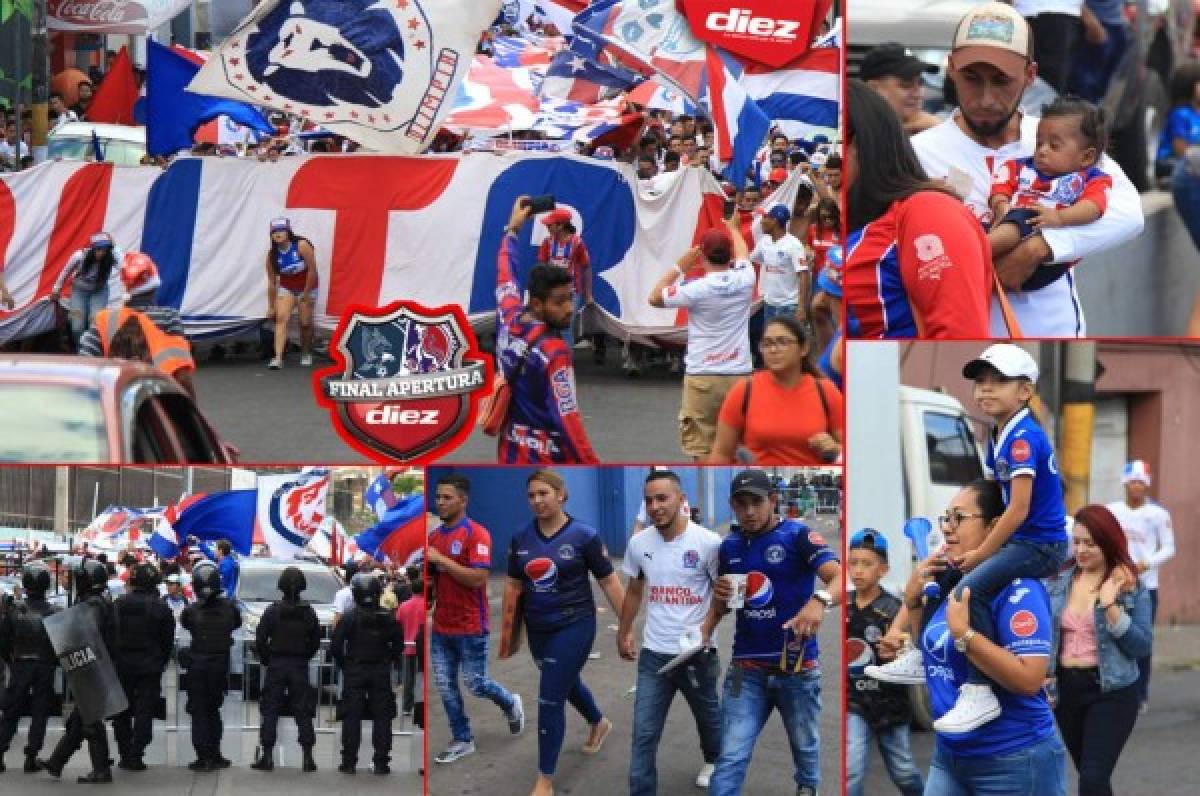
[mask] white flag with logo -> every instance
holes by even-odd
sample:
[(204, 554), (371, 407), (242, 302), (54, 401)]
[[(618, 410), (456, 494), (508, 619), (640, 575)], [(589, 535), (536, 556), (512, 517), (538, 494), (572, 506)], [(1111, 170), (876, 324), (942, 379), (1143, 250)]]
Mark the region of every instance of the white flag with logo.
[(257, 480), (257, 522), (264, 541), (269, 546), (272, 557), (288, 559), (296, 557), (304, 549), (319, 530), (327, 515), (326, 500), (331, 477), (328, 471), (277, 475), (260, 475)]
[(498, 15), (501, 0), (268, 0), (257, 6), (212, 56), (187, 87), (192, 92), (237, 99), (299, 115), (377, 152), (416, 155), (430, 143), (454, 102), (459, 85), (470, 66), (480, 35)]

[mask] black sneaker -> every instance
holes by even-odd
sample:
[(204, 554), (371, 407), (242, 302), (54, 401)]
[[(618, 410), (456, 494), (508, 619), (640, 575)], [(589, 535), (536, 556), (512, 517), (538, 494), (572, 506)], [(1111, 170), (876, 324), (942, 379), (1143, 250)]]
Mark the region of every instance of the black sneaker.
[(102, 771), (94, 771), (90, 772), (86, 775), (77, 778), (77, 783), (84, 784), (99, 784), (110, 783), (113, 781), (110, 769), (106, 769)]
[(128, 771), (144, 771), (148, 768), (140, 758), (128, 757), (130, 758), (121, 758), (117, 765), (120, 769)]
[(354, 775), (356, 771), (356, 764), (344, 760), (338, 767), (339, 772), (346, 774)]
[(390, 774), (390, 768), (388, 764), (383, 764), (375, 763), (372, 769), (372, 774), (379, 776), (385, 776)]

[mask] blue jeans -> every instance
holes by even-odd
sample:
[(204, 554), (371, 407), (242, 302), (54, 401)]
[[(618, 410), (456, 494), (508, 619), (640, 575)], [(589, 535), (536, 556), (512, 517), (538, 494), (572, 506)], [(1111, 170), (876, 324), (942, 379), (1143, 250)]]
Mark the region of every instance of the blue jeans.
[(908, 725), (898, 725), (874, 731), (863, 717), (855, 713), (847, 713), (847, 796), (863, 796), (866, 774), (870, 753), (870, 742), (873, 735), (877, 739), (880, 752), (892, 782), (904, 796), (921, 796), (926, 785), (914, 763), (910, 747), (910, 734)]
[(1187, 158), (1180, 158), (1174, 168), (1171, 183), (1171, 190), (1177, 212), (1185, 225), (1196, 248), (1200, 249), (1200, 176), (1191, 175), (1187, 167)]
[(450, 635), (433, 632), (431, 636), (430, 651), (435, 684), (441, 696), (454, 741), (470, 742), (473, 738), (458, 681), (460, 668), (469, 693), (477, 697), (489, 699), (507, 713), (512, 709), (514, 702), (512, 694), (502, 686), (487, 676), (488, 638), (487, 634), (473, 635)]
[(763, 319), (764, 331), (766, 325), (770, 323), (773, 318), (781, 316), (788, 316), (795, 317), (798, 306), (797, 304), (777, 305), (768, 304), (764, 302), (764, 321)]
[[(816, 788), (820, 779), (818, 718), (820, 710), (820, 669), (813, 669), (801, 674), (781, 675), (762, 670), (743, 669), (732, 664), (725, 678), (721, 707), (722, 728), (721, 749), (710, 784), (709, 796), (736, 796), (741, 793), (755, 743), (772, 710), (778, 709), (787, 732), (795, 769), (794, 778), (797, 787), (808, 786)], [(741, 682), (736, 697), (734, 683), (740, 671)]]
[[(1140, 702), (1147, 702), (1152, 668), (1152, 654), (1138, 659), (1139, 676), (1137, 682), (1137, 689)], [(1158, 603), (1158, 589), (1147, 589), (1151, 602), (1151, 628), (1156, 618)]]
[[(995, 632), (992, 603), (998, 594), (1016, 578), (1043, 578), (1056, 574), (1067, 556), (1067, 542), (1038, 543), (1022, 540), (1009, 540), (995, 553), (962, 578), (953, 592), (960, 600), (964, 589), (970, 587), (970, 627), (994, 642)], [(978, 684), (989, 683), (987, 677), (971, 665), (968, 682)]]
[(1057, 734), (1052, 737), (1025, 749), (1003, 756), (969, 757), (956, 756), (938, 745), (935, 750), (923, 796), (1012, 796), (1017, 793), (1031, 796), (1067, 796), (1066, 752)]
[(78, 345), (81, 336), (93, 323), (97, 313), (106, 308), (109, 298), (109, 289), (107, 283), (95, 291), (90, 291), (74, 287), (69, 298), (69, 321), (74, 342)]
[(663, 675), (656, 672), (674, 656), (644, 649), (639, 653), (634, 716), (629, 788), (630, 796), (654, 796), (657, 792), (656, 754), (668, 713), (676, 692), (681, 692), (691, 709), (696, 724), (705, 763), (715, 763), (720, 750), (721, 719), (717, 689), (719, 662), (715, 651), (699, 652), (689, 663)]
[(581, 673), (593, 645), (596, 631), (596, 619), (594, 615), (548, 633), (527, 631), (530, 650), (540, 671), (538, 724), (539, 732), (539, 772), (548, 777), (554, 775), (565, 732), (565, 705), (568, 701), (591, 726), (604, 719), (590, 691), (582, 680)]

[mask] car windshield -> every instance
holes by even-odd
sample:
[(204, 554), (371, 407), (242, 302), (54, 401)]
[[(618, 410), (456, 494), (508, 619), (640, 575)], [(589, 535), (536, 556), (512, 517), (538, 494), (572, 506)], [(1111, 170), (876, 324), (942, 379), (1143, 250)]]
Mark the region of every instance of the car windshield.
[(94, 388), (76, 386), (4, 384), (0, 391), (0, 418), (21, 418), (20, 422), (6, 423), (0, 438), (0, 461), (19, 462), (55, 462), (59, 463), (107, 461), (110, 457), (99, 391)]
[[(238, 579), (238, 598), (247, 602), (272, 602), (283, 597), (276, 585), (283, 568), (269, 569), (242, 570)], [(301, 597), (309, 603), (322, 604), (331, 604), (340, 585), (332, 572), (303, 569), (307, 586)]]
[[(94, 159), (93, 142), (90, 137), (52, 136), (48, 142), (48, 154), (51, 159), (74, 160), (90, 160)], [(120, 165), (138, 165), (145, 154), (145, 146), (139, 143), (112, 139), (101, 139), (100, 144), (105, 161)]]

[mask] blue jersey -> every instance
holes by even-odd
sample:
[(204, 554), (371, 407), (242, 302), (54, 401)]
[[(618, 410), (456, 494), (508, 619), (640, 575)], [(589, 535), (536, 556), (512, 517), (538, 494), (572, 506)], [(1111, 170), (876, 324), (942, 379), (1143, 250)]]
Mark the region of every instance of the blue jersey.
[(613, 573), (613, 567), (597, 530), (572, 518), (568, 518), (568, 523), (549, 539), (539, 532), (536, 519), (514, 537), (509, 547), (508, 576), (523, 582), (525, 602), (525, 624), (533, 632), (550, 632), (596, 613), (589, 577), (589, 571), (598, 581)]
[[(815, 589), (816, 570), (825, 563), (838, 560), (822, 536), (799, 521), (785, 519), (768, 532), (753, 536), (746, 535), (735, 525), (719, 547), (718, 574), (747, 574), (745, 605), (737, 614), (733, 658), (779, 662), (788, 631), (783, 630), (783, 623), (793, 618), (811, 599)], [(817, 661), (818, 643), (814, 636), (804, 643), (803, 661)], [(796, 659), (793, 652), (789, 657), (789, 666)], [(786, 640), (795, 643), (790, 635)]]
[[(1034, 696), (1017, 695), (995, 685), (994, 691), (1001, 707), (1001, 715), (971, 732), (959, 734), (937, 734), (937, 743), (954, 754), (966, 757), (991, 757), (1008, 754), (1040, 742), (1054, 735), (1056, 731), (1053, 713), (1043, 691)], [(991, 605), (996, 628), (995, 643), (1018, 657), (1050, 656), (1052, 647), (1052, 621), (1049, 598), (1041, 582), (1035, 579), (1016, 579), (1002, 591)], [(944, 600), (935, 609), (919, 636), (919, 643), (924, 662), (927, 686), (933, 717), (939, 718), (954, 706), (961, 686), (967, 682), (969, 672), (966, 656), (956, 650), (947, 625)]]
[(1157, 159), (1161, 161), (1166, 161), (1174, 159), (1173, 140), (1177, 138), (1183, 139), (1189, 146), (1200, 143), (1200, 113), (1189, 104), (1176, 107), (1170, 111), (1167, 122), (1161, 133), (1160, 138)]
[(1009, 538), (1041, 543), (1067, 542), (1066, 511), (1059, 474), (1053, 448), (1044, 431), (1027, 408), (1023, 408), (1004, 427), (990, 434), (986, 463), (992, 474), (1001, 486), (1005, 505), (1010, 503), (1012, 477), (1020, 475), (1033, 476), (1033, 489), (1028, 513), (1024, 522)]
[(273, 250), (275, 270), (282, 276), (301, 274), (305, 269), (306, 265), (299, 251), (299, 239), (290, 242), (287, 250), (281, 251), (275, 246)]

